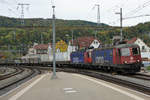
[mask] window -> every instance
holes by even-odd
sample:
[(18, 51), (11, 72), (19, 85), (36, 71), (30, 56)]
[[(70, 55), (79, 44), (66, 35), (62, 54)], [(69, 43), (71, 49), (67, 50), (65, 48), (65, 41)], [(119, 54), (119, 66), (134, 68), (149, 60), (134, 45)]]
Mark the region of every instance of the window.
[(47, 54), (47, 49), (37, 49), (37, 54)]
[(121, 51), (121, 55), (124, 56), (130, 56), (130, 49), (128, 48), (122, 48)]
[(145, 46), (142, 46), (142, 50), (145, 50)]
[(43, 51), (43, 54), (47, 54), (47, 50), (45, 48)]
[(121, 56), (121, 52), (119, 48), (118, 51), (118, 55)]
[(138, 48), (132, 48), (132, 51), (133, 55), (138, 55), (140, 51), (139, 50)]
[(40, 54), (41, 53), (40, 50), (37, 49), (37, 54)]

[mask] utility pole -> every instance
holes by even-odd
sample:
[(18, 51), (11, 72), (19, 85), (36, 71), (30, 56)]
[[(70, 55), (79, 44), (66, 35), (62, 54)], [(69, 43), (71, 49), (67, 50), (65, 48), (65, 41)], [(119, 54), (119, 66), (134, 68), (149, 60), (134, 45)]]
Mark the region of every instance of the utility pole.
[[(100, 5), (99, 4), (95, 4), (96, 7), (97, 5), (97, 28), (100, 24)], [(96, 38), (97, 30), (96, 30), (95, 34), (95, 38)]]
[(43, 37), (42, 32), (40, 38), (41, 36), (41, 44), (43, 44)]
[(123, 31), (122, 26), (123, 17), (122, 19), (122, 8), (120, 8), (120, 12), (115, 13), (118, 14), (120, 14), (120, 32), (121, 40), (120, 41), (124, 40), (123, 39), (123, 35), (122, 37), (123, 33), (122, 35)]
[(52, 18), (53, 16), (52, 25), (53, 39), (53, 46), (52, 44), (53, 48), (53, 74), (51, 78), (52, 79), (57, 79), (56, 72), (56, 64), (55, 51), (55, 46), (56, 48), (55, 43), (55, 33), (56, 35), (55, 30), (55, 6), (53, 4), (52, 8), (53, 10), (53, 14)]
[(20, 5), (21, 7), (21, 17), (22, 21), (21, 19), (21, 25), (24, 25), (24, 6), (29, 6), (31, 4), (22, 3), (18, 3), (18, 8), (16, 9), (18, 9)]

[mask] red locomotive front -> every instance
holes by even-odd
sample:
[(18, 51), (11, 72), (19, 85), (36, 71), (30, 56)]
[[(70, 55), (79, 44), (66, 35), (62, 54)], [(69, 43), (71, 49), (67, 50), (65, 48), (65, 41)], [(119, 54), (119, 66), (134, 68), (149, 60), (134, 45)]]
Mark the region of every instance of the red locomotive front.
[(139, 47), (130, 47), (128, 48), (122, 48), (121, 51), (121, 64), (135, 64), (141, 62), (141, 58), (140, 49)]
[(124, 45), (115, 46), (113, 54), (114, 54), (113, 59), (113, 63), (116, 64), (122, 68), (123, 68), (127, 71), (126, 72), (130, 71), (131, 73), (134, 72), (139, 72), (141, 67), (142, 67), (142, 62), (140, 50), (139, 46), (135, 44), (122, 44)]

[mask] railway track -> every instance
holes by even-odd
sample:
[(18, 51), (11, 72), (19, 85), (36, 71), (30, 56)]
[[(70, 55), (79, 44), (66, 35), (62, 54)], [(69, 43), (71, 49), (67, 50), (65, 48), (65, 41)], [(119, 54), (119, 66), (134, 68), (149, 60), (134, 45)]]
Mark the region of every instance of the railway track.
[(36, 69), (28, 68), (20, 68), (22, 69), (18, 72), (17, 72), (11, 76), (10, 75), (5, 77), (5, 80), (3, 77), (3, 80), (0, 80), (0, 95), (2, 95), (6, 93), (12, 89), (27, 81), (33, 77), (34, 77), (39, 74), (41, 74), (41, 71)]
[(16, 71), (5, 75), (0, 76), (0, 81), (11, 77), (16, 75), (22, 73), (24, 70), (21, 68), (14, 67), (15, 70)]
[(143, 74), (139, 73), (136, 74), (131, 76), (131, 77), (140, 79), (145, 80), (146, 80), (150, 81), (150, 75)]

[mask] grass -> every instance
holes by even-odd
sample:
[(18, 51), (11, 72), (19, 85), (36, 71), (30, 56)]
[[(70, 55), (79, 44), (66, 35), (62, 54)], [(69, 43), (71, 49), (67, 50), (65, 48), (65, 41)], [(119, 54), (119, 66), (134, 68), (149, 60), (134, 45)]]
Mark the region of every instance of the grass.
[(150, 66), (148, 66), (147, 69), (148, 70), (150, 71)]

